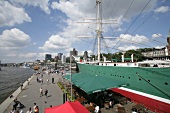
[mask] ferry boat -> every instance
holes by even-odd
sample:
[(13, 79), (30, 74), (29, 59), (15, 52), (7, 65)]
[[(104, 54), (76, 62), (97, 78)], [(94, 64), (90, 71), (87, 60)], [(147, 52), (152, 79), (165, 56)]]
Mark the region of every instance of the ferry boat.
[(19, 67), (23, 68), (30, 68), (30, 65), (28, 63), (24, 62), (22, 66)]
[[(122, 58), (122, 62), (107, 62), (109, 61), (100, 62), (100, 40), (102, 31), (101, 28), (101, 22), (100, 13), (98, 9), (97, 16), (97, 30), (96, 30), (98, 41), (98, 61), (88, 62), (77, 62), (79, 70), (80, 73), (84, 73), (84, 75), (88, 75), (95, 76), (93, 75), (102, 76), (108, 78), (114, 81), (122, 81), (120, 82), (128, 83), (127, 85), (123, 85), (119, 87), (115, 88), (111, 88), (112, 91), (117, 92), (121, 94), (135, 102), (144, 104), (146, 107), (154, 111), (159, 112), (166, 112), (168, 113), (170, 110), (170, 61), (168, 60), (157, 60), (138, 62), (125, 62), (123, 61), (124, 57), (123, 55)], [(101, 1), (100, 0), (96, 0), (96, 7), (99, 9)], [(131, 59), (133, 60), (133, 54)]]
[(39, 70), (39, 66), (37, 65), (35, 65), (34, 68), (34, 70)]

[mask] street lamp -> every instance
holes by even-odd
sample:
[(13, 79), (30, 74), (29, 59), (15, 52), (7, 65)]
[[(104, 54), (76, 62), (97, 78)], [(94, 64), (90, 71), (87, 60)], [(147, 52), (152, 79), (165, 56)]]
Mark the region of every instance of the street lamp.
[(70, 56), (70, 77), (71, 89), (71, 102), (72, 100), (72, 79), (71, 66), (71, 54)]

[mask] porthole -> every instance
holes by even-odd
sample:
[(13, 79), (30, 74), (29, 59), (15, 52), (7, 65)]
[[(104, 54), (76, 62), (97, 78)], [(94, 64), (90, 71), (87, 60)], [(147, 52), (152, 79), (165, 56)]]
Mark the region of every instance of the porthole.
[(129, 79), (131, 78), (129, 77), (128, 77)]
[(140, 79), (139, 79), (140, 81), (142, 80)]
[(166, 83), (165, 81), (165, 85), (168, 85), (167, 81)]

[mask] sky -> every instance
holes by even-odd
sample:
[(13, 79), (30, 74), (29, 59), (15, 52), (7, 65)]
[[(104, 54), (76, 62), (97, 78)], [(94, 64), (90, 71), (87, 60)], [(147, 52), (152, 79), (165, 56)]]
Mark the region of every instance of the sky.
[[(62, 53), (69, 57), (69, 52), (74, 48), (78, 51), (78, 55), (81, 56), (85, 50), (90, 54), (97, 54), (96, 25), (94, 24), (95, 22), (97, 8), (96, 5), (96, 0), (0, 0), (0, 59), (1, 63), (12, 63), (31, 62), (37, 60), (45, 60), (45, 54), (51, 54), (54, 58), (58, 53)], [(146, 48), (159, 48), (167, 46), (167, 37), (169, 33), (170, 27), (170, 0), (101, 0), (100, 8), (102, 21), (103, 22), (102, 27), (101, 52), (104, 53), (110, 53), (121, 52), (126, 51), (131, 49)], [(85, 36), (81, 38), (80, 36)]]

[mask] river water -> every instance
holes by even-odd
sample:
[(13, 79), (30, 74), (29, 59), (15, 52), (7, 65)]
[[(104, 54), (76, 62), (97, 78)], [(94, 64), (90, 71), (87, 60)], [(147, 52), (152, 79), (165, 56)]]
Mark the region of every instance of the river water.
[(0, 76), (0, 103), (1, 103), (10, 95), (20, 86), (20, 83), (24, 83), (27, 79), (31, 77), (35, 71), (32, 69), (28, 68), (24, 68), (10, 67), (1, 67)]

